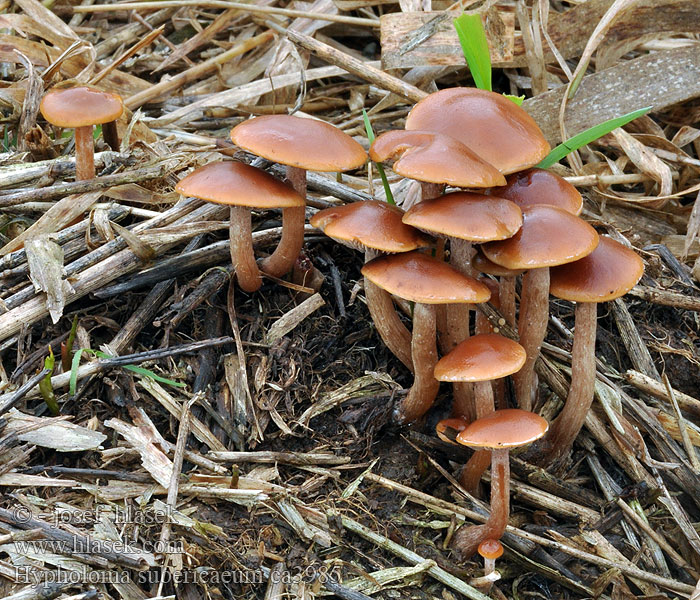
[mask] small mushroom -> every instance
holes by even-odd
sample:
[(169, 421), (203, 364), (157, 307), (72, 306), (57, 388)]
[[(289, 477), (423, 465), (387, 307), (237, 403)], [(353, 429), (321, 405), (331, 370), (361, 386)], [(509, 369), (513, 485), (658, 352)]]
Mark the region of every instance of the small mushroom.
[[(367, 155), (361, 145), (339, 129), (322, 121), (286, 115), (266, 115), (247, 120), (232, 129), (230, 135), (232, 141), (239, 147), (267, 159), (287, 166), (287, 178), (300, 196), (306, 199), (306, 170), (335, 172), (359, 168), (367, 161)], [(261, 261), (260, 269), (270, 275), (280, 278), (291, 270), (303, 246), (305, 217), (305, 206), (294, 206), (283, 209), (283, 230), (280, 242), (273, 254)]]
[(509, 498), (510, 480), (509, 453), (510, 449), (527, 445), (542, 437), (546, 433), (548, 426), (547, 421), (535, 413), (518, 409), (505, 409), (494, 412), (472, 423), (457, 436), (457, 442), (474, 448), (491, 450), (491, 499), (490, 514), (485, 524), (464, 526), (455, 533), (453, 545), (464, 560), (473, 555), (482, 541), (486, 539), (500, 539), (505, 531), (509, 515)]
[(479, 554), (484, 560), (484, 576), (470, 580), (470, 585), (488, 594), (494, 582), (500, 580), (500, 575), (495, 569), (496, 560), (502, 556), (504, 551), (503, 547), (500, 541), (496, 539), (487, 539), (480, 543), (477, 550)]
[(244, 291), (253, 292), (261, 287), (261, 277), (255, 258), (252, 240), (251, 209), (281, 208), (286, 211), (292, 207), (304, 207), (306, 201), (294, 189), (261, 170), (246, 164), (228, 161), (207, 164), (197, 169), (185, 177), (175, 186), (179, 193), (216, 203), (230, 206), (230, 234), (231, 256), (239, 285)]
[[(477, 420), (485, 417), (494, 412), (495, 408), (492, 381), (512, 374), (520, 370), (525, 363), (526, 356), (524, 348), (516, 342), (498, 334), (483, 334), (473, 336), (459, 344), (453, 351), (438, 361), (434, 370), (435, 377), (438, 381), (455, 382), (470, 382), (474, 385)], [(477, 450), (464, 467), (460, 477), (462, 485), (471, 493), (475, 493), (482, 475), (490, 461), (490, 453), (486, 450)]]
[(435, 305), (454, 303), (477, 303), (487, 301), (490, 294), (488, 288), (476, 280), (460, 273), (445, 263), (416, 251), (379, 257), (365, 263), (361, 273), (374, 284), (399, 297), (415, 302), (411, 348), (414, 371), (414, 384), (398, 408), (395, 419), (401, 424), (416, 421), (426, 413), (434, 402), (439, 386), (433, 372), (437, 362)]
[(601, 236), (597, 249), (581, 260), (551, 269), (551, 293), (558, 298), (576, 302), (574, 339), (572, 351), (572, 380), (564, 407), (552, 423), (551, 429), (542, 441), (534, 458), (539, 464), (548, 465), (562, 458), (571, 447), (583, 424), (594, 397), (596, 373), (595, 356), (595, 346), (597, 323), (597, 304), (619, 298), (635, 286), (644, 273), (644, 263), (635, 252), (609, 237)]
[(549, 268), (577, 260), (591, 253), (598, 243), (598, 235), (591, 225), (561, 208), (545, 205), (535, 205), (523, 209), (523, 227), (512, 237), (505, 240), (486, 243), (481, 248), (486, 257), (493, 262), (510, 269), (529, 269), (523, 276), (522, 290), (518, 330), (520, 341), (527, 354), (527, 363), (514, 377), (518, 406), (524, 410), (532, 409), (532, 397), (535, 390), (534, 366), (546, 333), (549, 313)]
[(40, 110), (45, 119), (50, 123), (56, 126), (66, 128), (75, 128), (76, 164), (76, 179), (80, 181), (95, 178), (93, 129), (93, 125), (112, 123), (121, 116), (123, 109), (122, 99), (118, 94), (106, 92), (87, 86), (53, 89), (46, 94), (40, 104)]

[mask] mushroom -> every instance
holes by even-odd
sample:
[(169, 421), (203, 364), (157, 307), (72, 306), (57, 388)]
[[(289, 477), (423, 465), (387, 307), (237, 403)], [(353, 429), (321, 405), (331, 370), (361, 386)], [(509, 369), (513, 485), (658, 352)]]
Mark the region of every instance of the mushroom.
[[(492, 381), (512, 374), (520, 370), (525, 363), (526, 356), (524, 348), (515, 341), (497, 334), (480, 334), (463, 341), (450, 353), (438, 361), (434, 370), (434, 376), (438, 381), (453, 382), (473, 382), (477, 420), (485, 417), (494, 412), (495, 408)], [(475, 493), (482, 475), (490, 461), (490, 452), (483, 450), (477, 450), (464, 467), (460, 477), (462, 485), (471, 493)]]
[(548, 155), (550, 147), (536, 123), (526, 111), (500, 94), (473, 88), (456, 87), (437, 91), (418, 102), (410, 112), (406, 120), (406, 129), (439, 132), (456, 138), (482, 159), (505, 175), (534, 166)]
[(447, 132), (394, 130), (380, 134), (371, 145), (369, 152), (370, 158), (376, 162), (385, 162), (391, 159), (396, 159), (392, 167), (394, 172), (405, 177), (429, 184), (423, 187), (423, 200), (433, 197), (436, 183), (439, 187), (447, 184), (457, 187), (486, 188), (505, 184), (506, 180), (498, 170), (480, 157)]
[(439, 439), (447, 443), (456, 444), (455, 438), (457, 434), (467, 427), (469, 424), (463, 417), (452, 417), (451, 418), (440, 420), (436, 426), (436, 434)]
[[(367, 161), (367, 155), (361, 145), (336, 127), (322, 121), (286, 115), (267, 115), (253, 118), (238, 125), (231, 130), (230, 137), (237, 146), (264, 158), (287, 166), (287, 178), (300, 196), (306, 199), (306, 170), (335, 172), (359, 168)], [(283, 230), (281, 240), (273, 254), (261, 261), (260, 269), (272, 276), (281, 277), (291, 270), (303, 246), (305, 215), (305, 206), (296, 206), (283, 209)]]
[(535, 413), (518, 409), (502, 409), (475, 421), (462, 431), (456, 438), (459, 443), (475, 448), (491, 450), (491, 498), (490, 515), (484, 524), (464, 526), (456, 532), (453, 543), (455, 549), (463, 559), (469, 558), (475, 552), (482, 541), (488, 539), (500, 539), (505, 531), (509, 514), (509, 492), (510, 484), (509, 449), (529, 444), (540, 438), (546, 433), (548, 426), (547, 421)]
[(538, 204), (545, 204), (559, 207), (577, 216), (583, 211), (583, 198), (576, 188), (563, 178), (551, 171), (535, 168), (511, 174), (507, 179), (507, 185), (488, 189), (485, 193), (508, 199), (516, 204), (521, 208)]
[(545, 205), (535, 205), (523, 209), (523, 226), (514, 236), (506, 240), (486, 243), (481, 248), (486, 257), (495, 263), (510, 269), (529, 269), (523, 276), (520, 310), (518, 329), (520, 341), (527, 354), (526, 364), (514, 377), (518, 406), (524, 410), (530, 410), (532, 406), (532, 396), (536, 390), (534, 384), (534, 366), (546, 333), (549, 311), (549, 267), (575, 261), (591, 253), (598, 243), (598, 235), (591, 225), (561, 208)]
[(597, 304), (619, 298), (635, 286), (644, 273), (644, 263), (635, 252), (609, 237), (601, 236), (598, 246), (592, 253), (578, 261), (551, 269), (551, 293), (558, 298), (576, 302), (574, 338), (572, 352), (572, 380), (564, 407), (552, 423), (551, 429), (541, 442), (534, 458), (538, 463), (548, 465), (563, 457), (573, 444), (583, 424), (594, 397), (596, 373), (595, 356), (595, 346), (597, 322)]
[[(365, 263), (376, 257), (376, 251), (396, 253), (409, 251), (430, 245), (431, 240), (417, 230), (402, 222), (403, 210), (383, 202), (371, 201), (362, 201), (318, 211), (310, 220), (311, 225), (320, 229), (328, 236), (348, 246), (365, 252)], [(413, 364), (411, 356), (411, 335), (394, 308), (391, 295), (365, 278), (364, 288), (369, 312), (380, 336), (389, 349), (413, 373)]]
[(45, 119), (50, 123), (56, 126), (66, 128), (75, 128), (76, 166), (76, 179), (80, 181), (95, 178), (93, 125), (113, 123), (122, 113), (123, 109), (122, 99), (118, 94), (106, 92), (87, 86), (78, 87), (54, 89), (46, 94), (40, 104), (40, 110)]
[(503, 547), (500, 541), (495, 539), (486, 539), (480, 543), (477, 550), (479, 554), (484, 560), (484, 575), (478, 578), (474, 578), (469, 581), (472, 586), (487, 594), (494, 582), (500, 580), (500, 575), (495, 569), (496, 560), (502, 556), (504, 551)]
[(490, 293), (487, 287), (474, 279), (462, 274), (445, 263), (417, 251), (378, 257), (366, 263), (361, 270), (365, 278), (390, 293), (415, 303), (411, 346), (414, 371), (414, 384), (398, 408), (395, 419), (400, 423), (415, 422), (431, 407), (437, 394), (439, 383), (434, 377), (433, 371), (437, 360), (436, 335), (436, 313), (434, 305), (454, 303), (478, 303), (488, 300)]
[(251, 292), (256, 291), (261, 285), (261, 275), (255, 260), (252, 240), (251, 209), (282, 208), (287, 211), (292, 207), (304, 207), (306, 200), (293, 189), (260, 169), (241, 163), (227, 161), (206, 164), (184, 177), (175, 187), (179, 193), (209, 201), (230, 206), (230, 238), (231, 256), (239, 285), (244, 291)]

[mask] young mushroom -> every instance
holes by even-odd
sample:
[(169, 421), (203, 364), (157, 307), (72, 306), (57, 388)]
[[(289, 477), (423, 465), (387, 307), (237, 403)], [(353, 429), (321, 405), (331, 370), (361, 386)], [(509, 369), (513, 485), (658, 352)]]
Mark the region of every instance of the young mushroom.
[(439, 132), (456, 138), (482, 159), (506, 175), (534, 166), (547, 156), (550, 146), (532, 117), (522, 108), (500, 94), (473, 88), (456, 87), (434, 92), (416, 104), (410, 112), (406, 120), (406, 130), (417, 130)]
[(565, 405), (553, 422), (548, 434), (541, 442), (533, 459), (540, 464), (549, 465), (562, 458), (572, 446), (583, 424), (594, 397), (596, 373), (595, 348), (597, 321), (597, 304), (619, 298), (635, 286), (644, 273), (644, 263), (635, 252), (609, 237), (601, 236), (597, 247), (591, 254), (580, 260), (551, 269), (551, 293), (556, 297), (576, 303), (574, 337), (572, 352), (572, 379)]
[(469, 581), (470, 585), (488, 594), (494, 582), (500, 580), (500, 575), (495, 569), (496, 560), (502, 556), (504, 551), (503, 547), (500, 541), (496, 539), (487, 539), (480, 543), (477, 550), (479, 555), (484, 559), (484, 574), (482, 577), (474, 578)]
[(180, 181), (175, 188), (179, 193), (216, 203), (230, 206), (230, 238), (231, 256), (239, 285), (244, 291), (251, 292), (258, 290), (261, 285), (261, 277), (255, 258), (252, 240), (251, 209), (261, 209), (280, 208), (287, 210), (291, 207), (304, 207), (306, 201), (294, 189), (261, 170), (246, 164), (228, 161), (207, 164), (195, 170)]
[(44, 96), (40, 104), (40, 110), (45, 119), (50, 123), (56, 126), (66, 128), (75, 128), (76, 166), (76, 180), (82, 180), (95, 178), (93, 127), (102, 123), (107, 127), (122, 115), (123, 109), (122, 99), (118, 94), (106, 92), (87, 86), (78, 87), (53, 89)]
[[(370, 201), (362, 201), (321, 210), (310, 218), (310, 224), (320, 229), (328, 236), (345, 245), (365, 252), (365, 263), (376, 257), (377, 251), (391, 253), (406, 252), (430, 245), (431, 241), (424, 234), (402, 222), (403, 211), (384, 202)], [(365, 278), (364, 286), (367, 306), (378, 333), (388, 348), (413, 373), (413, 364), (411, 356), (411, 334), (402, 321), (394, 306), (390, 294)]]
[(414, 371), (414, 383), (408, 394), (397, 409), (396, 419), (400, 424), (416, 421), (426, 413), (434, 402), (439, 386), (433, 372), (437, 362), (435, 305), (454, 303), (476, 303), (488, 301), (490, 293), (487, 287), (474, 279), (460, 273), (445, 263), (416, 251), (379, 257), (365, 264), (361, 271), (365, 278), (390, 293), (415, 303), (411, 346)]
[(523, 209), (523, 226), (514, 236), (506, 240), (486, 243), (481, 248), (486, 257), (493, 262), (510, 269), (529, 269), (523, 276), (520, 310), (518, 329), (520, 341), (527, 354), (526, 364), (514, 377), (518, 406), (524, 410), (530, 410), (532, 406), (532, 397), (536, 390), (534, 384), (535, 379), (534, 368), (547, 328), (549, 313), (549, 268), (577, 260), (591, 253), (598, 243), (598, 235), (591, 225), (561, 208), (545, 205), (535, 205)]
[[(239, 147), (267, 159), (287, 166), (287, 178), (300, 196), (306, 199), (306, 170), (330, 172), (343, 171), (359, 168), (367, 161), (367, 154), (359, 143), (336, 127), (322, 121), (286, 115), (266, 115), (247, 120), (232, 129), (230, 135), (232, 141)], [(260, 269), (269, 275), (281, 277), (291, 270), (303, 246), (305, 215), (305, 206), (294, 206), (283, 209), (283, 230), (280, 242), (273, 254), (261, 261)]]
[(493, 413), (472, 423), (457, 436), (457, 442), (474, 448), (491, 450), (491, 499), (490, 514), (485, 524), (464, 526), (456, 532), (453, 543), (455, 549), (462, 558), (466, 559), (473, 555), (481, 542), (487, 539), (500, 539), (505, 531), (510, 510), (509, 503), (510, 478), (509, 457), (510, 449), (527, 445), (542, 437), (546, 433), (548, 426), (547, 421), (535, 413), (518, 409), (503, 409)]
[[(483, 334), (473, 336), (459, 344), (453, 351), (439, 360), (434, 369), (434, 376), (438, 381), (453, 382), (473, 382), (477, 419), (483, 418), (494, 412), (495, 408), (492, 381), (512, 374), (521, 369), (525, 362), (526, 356), (524, 348), (515, 341), (497, 334)], [(462, 485), (472, 494), (476, 493), (479, 482), (490, 461), (490, 453), (486, 450), (476, 450), (463, 469), (460, 478)]]

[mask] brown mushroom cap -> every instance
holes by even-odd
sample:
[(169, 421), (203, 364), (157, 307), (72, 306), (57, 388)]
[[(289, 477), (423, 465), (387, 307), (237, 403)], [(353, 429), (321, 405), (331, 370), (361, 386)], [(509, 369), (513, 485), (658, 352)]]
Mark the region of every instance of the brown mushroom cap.
[(440, 381), (453, 382), (468, 382), (487, 381), (508, 376), (518, 371), (525, 364), (526, 354), (524, 348), (515, 341), (497, 334), (482, 334), (473, 336), (457, 345), (451, 352), (438, 361), (434, 370), (435, 378)]
[(424, 182), (452, 185), (458, 187), (471, 187), (484, 188), (505, 184), (505, 178), (496, 168), (488, 163), (459, 141), (444, 132), (394, 130), (386, 132), (378, 136), (370, 148), (369, 154), (372, 161), (381, 162), (396, 158), (392, 170), (402, 176)]
[(405, 224), (401, 221), (404, 211), (385, 202), (371, 201), (361, 201), (322, 210), (311, 217), (310, 224), (320, 229), (329, 237), (358, 249), (366, 247), (386, 252), (406, 252), (430, 245), (430, 240), (418, 230)]
[(446, 434), (448, 430), (452, 430), (457, 434), (462, 431), (468, 426), (468, 422), (464, 418), (458, 417), (449, 418), (441, 420), (436, 426), (436, 433), (439, 439), (448, 443), (455, 443)]
[(361, 167), (367, 161), (367, 154), (360, 144), (339, 129), (323, 121), (286, 115), (267, 115), (253, 118), (243, 122), (232, 129), (230, 135), (234, 144), (257, 155), (277, 163), (315, 171), (344, 171)]
[(555, 297), (576, 302), (602, 302), (615, 299), (625, 294), (636, 285), (643, 275), (644, 269), (643, 261), (635, 252), (609, 237), (601, 236), (597, 247), (591, 254), (577, 261), (553, 268), (550, 272), (550, 291)]
[(106, 92), (86, 86), (78, 86), (80, 87), (57, 89), (50, 91), (45, 95), (40, 104), (40, 110), (45, 119), (52, 124), (61, 127), (80, 127), (107, 123), (115, 120), (120, 117), (123, 111), (122, 99), (118, 94)]
[(504, 551), (502, 544), (498, 540), (492, 539), (486, 539), (479, 544), (478, 551), (479, 555), (486, 559), (494, 560), (502, 556)]
[(479, 89), (458, 87), (438, 91), (428, 96), (416, 104), (407, 117), (406, 130), (428, 130), (454, 136), (479, 156), (506, 175), (535, 165), (549, 154), (550, 147), (536, 123), (522, 108), (500, 94)]
[(598, 235), (591, 225), (561, 208), (545, 205), (536, 205), (523, 209), (523, 226), (514, 236), (506, 240), (491, 242), (482, 245), (482, 252), (493, 262), (511, 269), (529, 269), (554, 266), (575, 261), (591, 253), (598, 244)]
[(512, 174), (508, 177), (506, 186), (490, 189), (486, 193), (505, 198), (515, 203), (522, 208), (537, 204), (545, 204), (559, 207), (575, 215), (579, 215), (583, 208), (583, 200), (581, 195), (575, 187), (558, 175), (550, 171), (534, 168)]
[(403, 217), (403, 222), (419, 229), (440, 235), (478, 242), (507, 239), (518, 231), (523, 222), (521, 210), (512, 202), (498, 197), (466, 192), (455, 192), (436, 198), (423, 201), (413, 206)]
[(542, 437), (546, 432), (549, 426), (547, 421), (537, 414), (519, 409), (501, 409), (473, 422), (457, 436), (457, 442), (471, 447), (492, 449), (517, 447), (526, 445)]
[(222, 161), (207, 164), (197, 169), (179, 181), (175, 189), (182, 194), (221, 204), (265, 209), (270, 208), (285, 208), (305, 205), (305, 199), (294, 191), (294, 189), (273, 177), (260, 169), (241, 163), (230, 161)]
[(509, 269), (490, 261), (480, 249), (472, 258), (472, 267), (478, 271), (487, 274), (499, 277), (506, 277), (517, 276), (523, 273), (524, 269)]
[(474, 279), (462, 274), (447, 264), (417, 251), (378, 257), (366, 263), (361, 270), (362, 274), (373, 283), (391, 293), (407, 300), (425, 304), (478, 303), (489, 301), (490, 292), (486, 286)]

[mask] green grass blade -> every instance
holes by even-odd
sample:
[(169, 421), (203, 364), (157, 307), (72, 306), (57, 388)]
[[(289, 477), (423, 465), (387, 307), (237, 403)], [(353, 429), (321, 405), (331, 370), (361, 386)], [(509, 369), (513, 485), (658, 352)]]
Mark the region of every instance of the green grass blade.
[(647, 113), (651, 110), (652, 106), (649, 106), (606, 121), (592, 127), (576, 135), (554, 148), (536, 167), (545, 169), (558, 162), (570, 153), (588, 144), (618, 128)]
[(185, 387), (185, 383), (175, 381), (158, 375), (152, 371), (145, 368), (134, 366), (136, 365), (125, 365), (121, 368), (145, 376), (154, 380), (160, 383), (162, 383), (176, 387)]
[(483, 24), (480, 15), (475, 13), (468, 14), (464, 13), (453, 21), (467, 64), (477, 87), (483, 90), (492, 91), (491, 62), (489, 49)]
[[(393, 197), (382, 163), (374, 163), (376, 166), (382, 182), (385, 193), (387, 203), (391, 205), (397, 205)], [(363, 109), (363, 119), (368, 139), (371, 145), (374, 142), (375, 136), (368, 116), (365, 109)]]
[(69, 393), (71, 396), (75, 395), (77, 386), (78, 367), (83, 353), (90, 353), (95, 354), (95, 351), (87, 348), (82, 348), (77, 350), (73, 356), (70, 375), (69, 384)]

